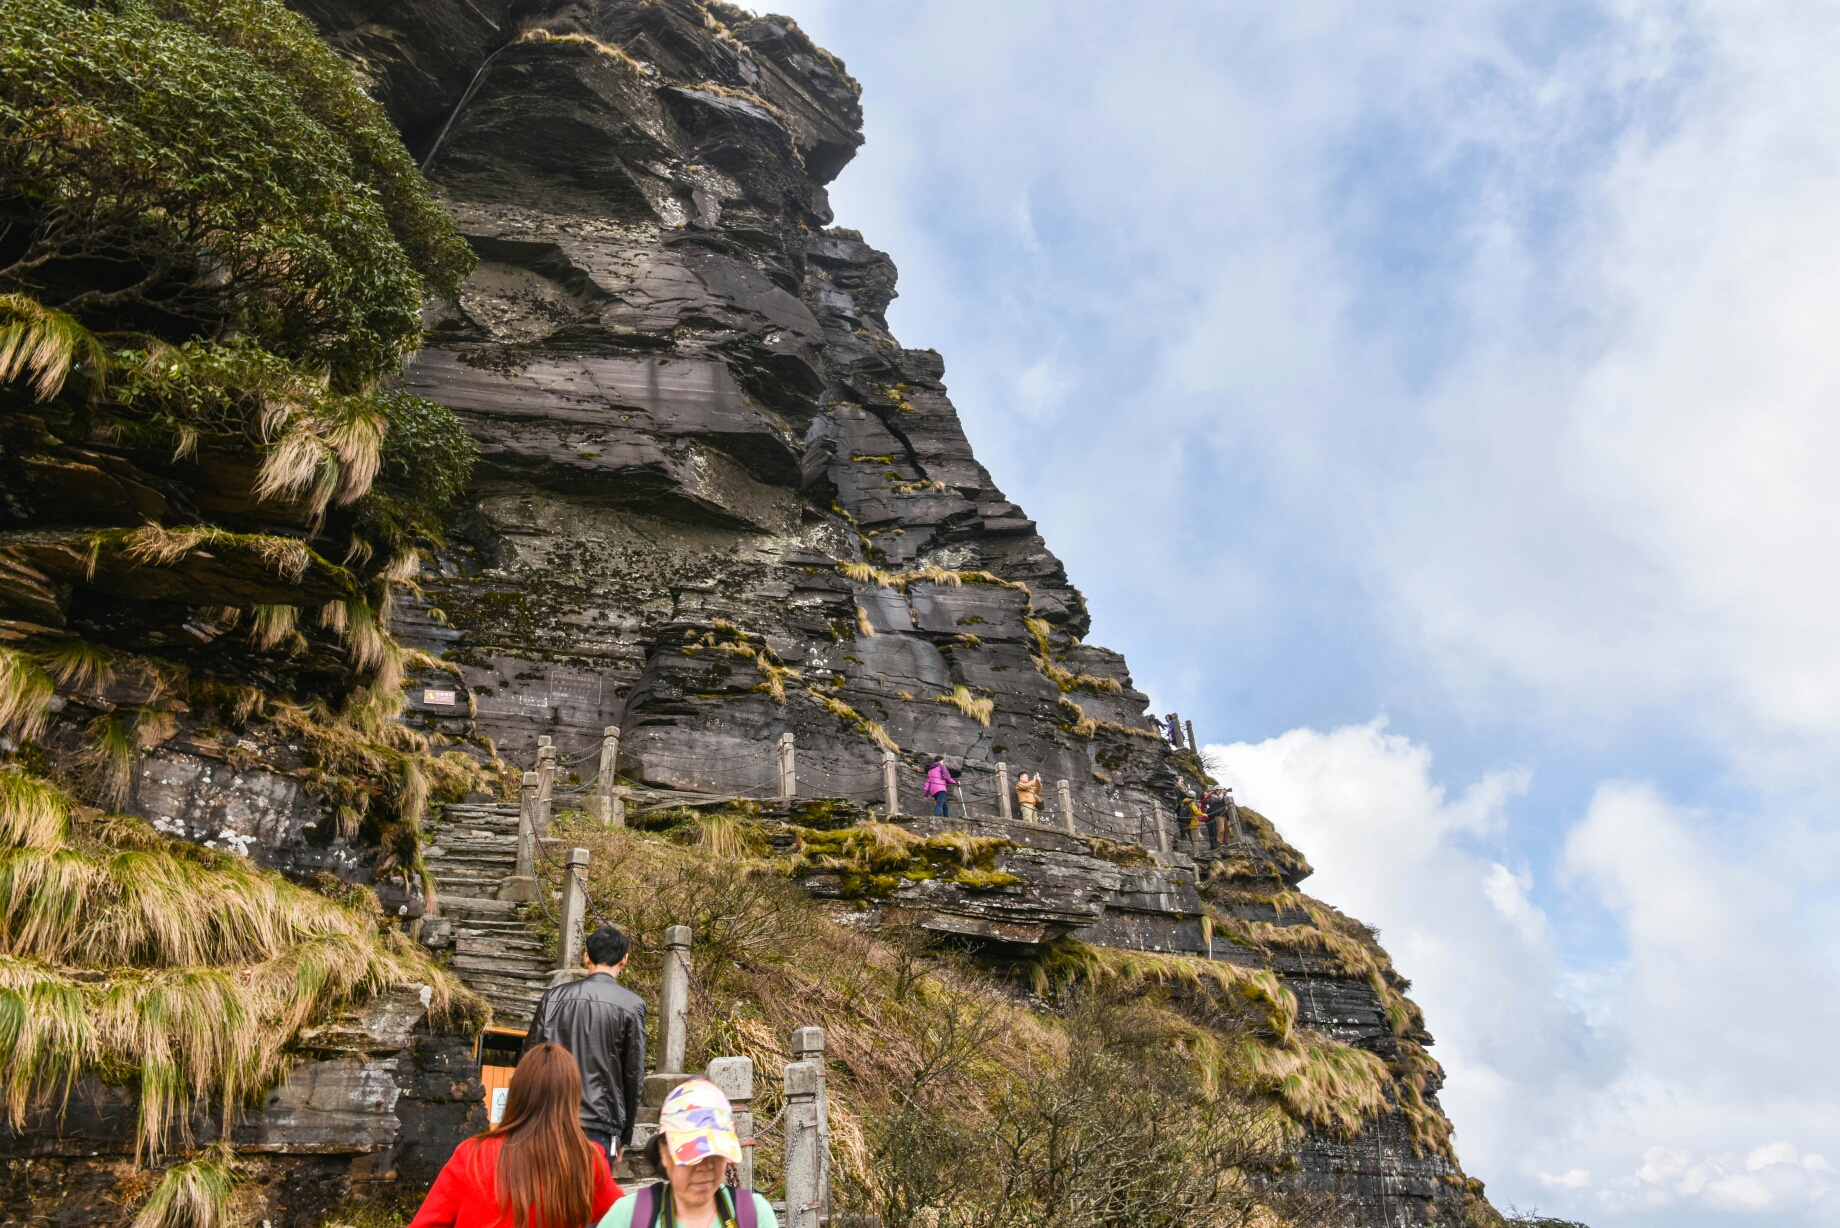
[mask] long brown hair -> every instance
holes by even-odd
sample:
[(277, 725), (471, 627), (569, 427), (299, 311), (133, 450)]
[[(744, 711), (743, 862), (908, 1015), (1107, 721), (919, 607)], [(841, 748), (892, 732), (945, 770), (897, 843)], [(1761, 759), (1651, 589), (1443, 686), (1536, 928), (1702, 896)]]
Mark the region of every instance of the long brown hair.
[(596, 1174), (594, 1160), (597, 1150), (580, 1127), (580, 1072), (573, 1056), (558, 1044), (539, 1044), (524, 1054), (512, 1076), (502, 1121), (483, 1132), (479, 1139), (503, 1138), (497, 1163), (495, 1187), (501, 1211), (511, 1213), (516, 1228), (579, 1228), (589, 1221)]

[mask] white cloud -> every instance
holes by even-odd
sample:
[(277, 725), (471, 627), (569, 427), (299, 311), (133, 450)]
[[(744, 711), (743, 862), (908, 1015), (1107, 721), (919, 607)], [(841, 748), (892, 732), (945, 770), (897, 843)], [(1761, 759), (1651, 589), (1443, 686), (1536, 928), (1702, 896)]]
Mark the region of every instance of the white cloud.
[[(1786, 937), (1798, 922), (1795, 895), (1695, 816), (1672, 807), (1648, 785), (1605, 783), (1565, 842), (1562, 865), (1579, 903), (1605, 909), (1617, 928), (1622, 959), (1567, 969), (1549, 915), (1530, 897), (1538, 885), (1531, 869), (1510, 870), (1488, 851), (1514, 834), (1508, 811), (1529, 784), (1523, 772), (1490, 773), (1454, 797), (1436, 780), (1428, 748), (1389, 732), (1382, 719), (1325, 733), (1300, 728), (1261, 743), (1210, 747), (1243, 801), (1271, 818), (1317, 867), (1304, 888), (1377, 926), (1432, 1026), (1450, 1080), (1443, 1095), (1466, 1167), (1508, 1202), (1559, 1201), (1564, 1211), (1601, 1224), (1673, 1207), (1684, 1223), (1724, 1224), (1737, 1211), (1840, 1216), (1840, 1185), (1821, 1151), (1840, 1144), (1831, 1106), (1840, 1094), (1840, 1070), (1819, 1056), (1840, 1026), (1831, 973), (1808, 962)], [(1628, 1173), (1594, 1187), (1592, 1172)]]
[(1657, 1147), (1648, 1148), (1640, 1167), (1602, 1195), (1600, 1205), (1612, 1211), (1649, 1210), (1698, 1205), (1712, 1212), (1780, 1215), (1808, 1209), (1830, 1222), (1840, 1221), (1840, 1184), (1833, 1169), (1820, 1154), (1802, 1155), (1791, 1143), (1779, 1142), (1751, 1149), (1747, 1154), (1706, 1155), (1697, 1160), (1689, 1153)]
[(1537, 1175), (1541, 1183), (1552, 1189), (1571, 1190), (1590, 1185), (1590, 1174), (1588, 1170), (1580, 1169), (1572, 1169), (1562, 1174), (1554, 1175), (1543, 1173)]

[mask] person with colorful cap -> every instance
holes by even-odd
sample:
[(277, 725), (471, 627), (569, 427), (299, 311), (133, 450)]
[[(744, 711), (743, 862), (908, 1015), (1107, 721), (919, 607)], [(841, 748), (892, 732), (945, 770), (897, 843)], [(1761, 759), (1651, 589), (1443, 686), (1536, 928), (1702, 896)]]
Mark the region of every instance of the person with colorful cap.
[(729, 1103), (722, 1091), (708, 1079), (695, 1078), (672, 1090), (661, 1107), (659, 1131), (646, 1146), (646, 1156), (666, 1178), (661, 1184), (646, 1186), (618, 1200), (601, 1220), (597, 1228), (779, 1228), (769, 1201), (753, 1190), (731, 1189), (724, 1184), (729, 1163), (739, 1163), (742, 1155)]

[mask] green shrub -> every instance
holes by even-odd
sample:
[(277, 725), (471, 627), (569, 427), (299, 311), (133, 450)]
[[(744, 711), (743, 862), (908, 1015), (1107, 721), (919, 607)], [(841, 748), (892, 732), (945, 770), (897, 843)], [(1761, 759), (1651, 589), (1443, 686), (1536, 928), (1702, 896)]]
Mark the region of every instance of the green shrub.
[(96, 329), (137, 330), (176, 340), (235, 329), (288, 358), (318, 364), (348, 391), (393, 370), (420, 338), (419, 307), (424, 281), (450, 292), (471, 266), (381, 114), (304, 23), (272, 0), (154, 6), (129, 0), (85, 6), (54, 0), (0, 0), (0, 212), (9, 225), (0, 290), (27, 293)]

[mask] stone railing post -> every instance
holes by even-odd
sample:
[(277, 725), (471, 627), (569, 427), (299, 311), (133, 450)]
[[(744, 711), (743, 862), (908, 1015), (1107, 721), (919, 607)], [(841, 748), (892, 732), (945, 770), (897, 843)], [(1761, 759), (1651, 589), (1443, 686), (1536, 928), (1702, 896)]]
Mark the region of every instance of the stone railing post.
[(1189, 750), (1198, 756), (1199, 754), (1198, 746), (1194, 732), (1192, 720), (1184, 720)]
[(588, 849), (576, 847), (567, 854), (559, 927), (559, 971), (569, 971), (579, 966), (582, 954), (587, 901), (586, 878), (590, 855)]
[(514, 875), (502, 881), (497, 893), (498, 900), (512, 902), (528, 902), (537, 898), (534, 871), (535, 834), (534, 827), (538, 778), (536, 772), (525, 772), (522, 783)]
[(817, 1104), (823, 1081), (823, 1063), (819, 1061), (796, 1061), (786, 1066), (784, 1076), (785, 1106), (783, 1122), (785, 1145), (784, 1177), (786, 1202), (783, 1222), (787, 1228), (817, 1228), (820, 1222), (822, 1153), (820, 1141)]
[(1159, 799), (1153, 798), (1152, 803), (1156, 836), (1160, 853), (1168, 854), (1171, 850), (1170, 839), (1161, 804)]
[(557, 769), (557, 750), (552, 744), (539, 747), (538, 758), (538, 768), (539, 784), (535, 828), (539, 839), (547, 836), (551, 814), (555, 776)]
[(753, 1093), (754, 1068), (752, 1059), (744, 1055), (712, 1058), (706, 1072), (707, 1078), (717, 1086), (729, 1100), (737, 1136), (742, 1148), (742, 1158), (737, 1167), (739, 1188), (754, 1189), (754, 1126), (751, 1104)]
[(1076, 829), (1069, 781), (1065, 779), (1057, 780), (1057, 790), (1061, 811), (1063, 825), (1067, 833), (1074, 834)]
[(1007, 762), (998, 762), (997, 767), (997, 785), (999, 800), (999, 816), (1002, 822), (1009, 823), (1013, 821), (1012, 805)]
[(666, 951), (660, 989), (660, 1029), (657, 1072), (663, 1074), (682, 1073), (686, 1047), (687, 1029), (689, 959), (692, 932), (689, 926), (670, 926), (665, 931)]
[(892, 751), (883, 750), (883, 781), (887, 814), (887, 818), (891, 820), (899, 814), (896, 757)]
[(595, 815), (603, 824), (624, 826), (624, 800), (615, 794), (613, 781), (615, 777), (618, 755), (620, 731), (618, 726), (604, 727), (602, 748), (594, 792), (592, 796)]
[(797, 796), (795, 749), (795, 738), (791, 732), (786, 732), (781, 735), (778, 749), (779, 799), (789, 802)]
[(795, 1029), (792, 1035), (792, 1052), (796, 1061), (813, 1063), (817, 1068), (815, 1110), (818, 1147), (818, 1187), (817, 1198), (823, 1217), (829, 1218), (831, 1198), (829, 1174), (829, 1147), (828, 1106), (826, 1087), (827, 1070), (824, 1058), (824, 1033), (822, 1027), (808, 1026)]

